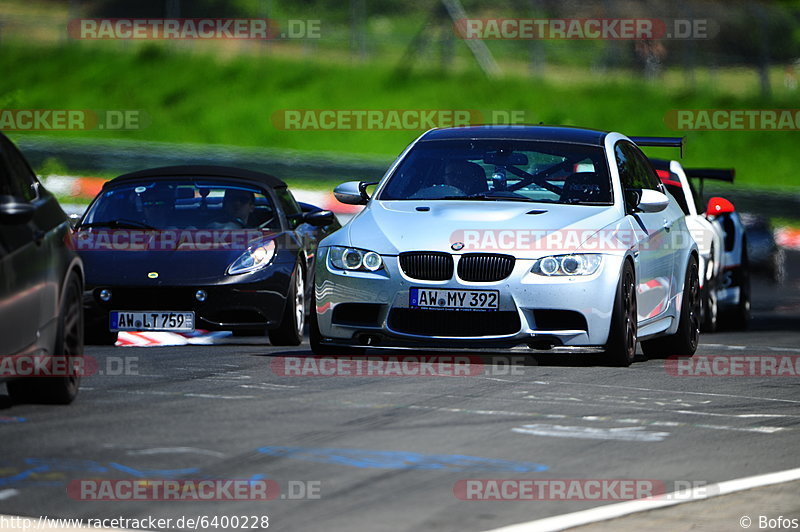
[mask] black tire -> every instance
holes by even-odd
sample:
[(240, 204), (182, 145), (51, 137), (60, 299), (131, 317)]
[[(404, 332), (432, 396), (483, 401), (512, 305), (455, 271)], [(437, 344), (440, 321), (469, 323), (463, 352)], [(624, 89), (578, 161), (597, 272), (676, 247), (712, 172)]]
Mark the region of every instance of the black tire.
[(80, 365), (75, 360), (83, 355), (84, 339), (83, 307), (81, 282), (77, 275), (71, 274), (67, 282), (65, 291), (62, 297), (56, 340), (52, 354), (52, 363), (59, 368), (66, 368), (70, 372), (61, 376), (29, 377), (7, 382), (7, 389), (12, 401), (20, 403), (63, 404), (71, 404), (78, 395), (81, 376)]
[(701, 310), (702, 314), (701, 331), (712, 333), (717, 331), (719, 322), (719, 310), (717, 301), (716, 288), (708, 285), (701, 291), (701, 299), (702, 305)]
[(695, 352), (699, 343), (700, 325), (700, 295), (698, 266), (696, 258), (692, 257), (687, 268), (684, 286), (678, 329), (675, 334), (661, 337), (642, 342), (642, 348), (645, 355), (651, 358), (662, 358), (671, 356), (686, 357), (691, 357)]
[(635, 276), (633, 268), (629, 261), (625, 262), (617, 289), (608, 340), (603, 353), (604, 359), (608, 365), (619, 367), (627, 367), (633, 362), (636, 352), (638, 325)]
[(770, 272), (771, 280), (777, 285), (782, 286), (786, 280), (786, 268), (785, 264), (786, 260), (786, 254), (784, 248), (778, 247), (773, 253), (771, 259)]
[(303, 330), (305, 322), (305, 292), (304, 275), (302, 266), (298, 264), (292, 277), (280, 325), (276, 328), (269, 331), (268, 334), (271, 344), (277, 346), (296, 346), (301, 344), (303, 339)]
[(731, 329), (738, 330), (745, 330), (748, 328), (751, 315), (751, 292), (750, 273), (747, 255), (745, 251), (743, 254), (741, 268), (741, 278), (739, 302), (735, 308), (731, 312), (729, 319)]

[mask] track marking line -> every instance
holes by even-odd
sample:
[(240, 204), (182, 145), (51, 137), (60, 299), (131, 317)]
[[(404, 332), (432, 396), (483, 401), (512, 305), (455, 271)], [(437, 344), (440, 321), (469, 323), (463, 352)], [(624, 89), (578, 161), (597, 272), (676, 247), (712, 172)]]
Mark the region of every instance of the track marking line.
[(5, 500), (15, 496), (19, 494), (20, 493), (18, 490), (14, 489), (6, 489), (0, 491), (0, 500)]
[(199, 454), (223, 458), (227, 455), (221, 452), (191, 447), (159, 447), (157, 448), (151, 448), (136, 450), (131, 450), (125, 453), (128, 455), (145, 455), (168, 454)]
[(642, 427), (602, 428), (538, 424), (531, 424), (513, 428), (511, 432), (540, 436), (566, 438), (643, 442), (653, 442), (662, 441), (669, 436), (670, 432), (648, 432)]
[(679, 491), (653, 498), (622, 502), (531, 521), (494, 529), (487, 532), (544, 532), (557, 531), (608, 520), (632, 514), (716, 497), (750, 489), (788, 482), (800, 479), (800, 468), (787, 470), (726, 481), (691, 489), (689, 498), (684, 491)]
[(742, 399), (747, 399), (778, 402), (783, 402), (795, 404), (800, 404), (800, 400), (796, 400), (773, 398), (760, 397), (704, 392), (698, 392), (678, 390), (661, 389), (657, 389), (616, 385), (607, 385), (591, 383), (582, 383), (559, 381), (533, 381), (526, 384), (535, 384), (552, 385), (554, 384), (576, 386), (589, 386), (630, 390), (693, 395), (698, 395), (716, 397), (724, 397)]
[[(439, 407), (423, 405), (409, 405), (404, 408), (415, 410), (423, 410), (476, 415), (504, 416), (513, 416), (552, 419), (570, 419), (603, 422), (619, 423), (621, 422), (632, 423), (635, 418), (627, 418), (619, 419), (608, 416), (590, 416), (555, 414), (548, 414), (537, 412), (521, 412), (498, 410), (467, 409), (447, 407)], [(718, 425), (657, 420), (637, 420), (642, 427), (653, 426), (688, 427), (739, 432), (750, 432), (766, 434), (788, 431), (793, 429), (785, 427), (760, 426), (750, 427), (739, 427), (724, 425)], [(346, 402), (349, 406), (360, 408), (371, 408), (404, 407), (404, 405), (394, 404), (385, 404), (377, 405)]]

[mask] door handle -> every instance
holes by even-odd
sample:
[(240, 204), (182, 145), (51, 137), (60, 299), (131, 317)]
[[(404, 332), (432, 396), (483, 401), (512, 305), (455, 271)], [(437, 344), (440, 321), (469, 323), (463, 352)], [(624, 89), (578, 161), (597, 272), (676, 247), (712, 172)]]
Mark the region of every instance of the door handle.
[(666, 232), (670, 232), (672, 226), (672, 222), (665, 219), (664, 222), (663, 228), (664, 228)]
[(33, 239), (36, 245), (39, 246), (41, 245), (43, 241), (46, 234), (44, 230), (39, 229), (35, 229), (33, 233)]

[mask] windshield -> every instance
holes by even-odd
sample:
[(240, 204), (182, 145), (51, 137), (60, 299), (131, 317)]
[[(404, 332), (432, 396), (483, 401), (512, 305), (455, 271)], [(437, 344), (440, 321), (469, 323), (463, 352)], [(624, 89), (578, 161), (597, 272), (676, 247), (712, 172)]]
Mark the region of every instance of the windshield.
[(614, 200), (603, 147), (563, 143), (510, 140), (457, 140), (420, 142), (411, 150), (391, 176), (379, 199), (384, 200), (437, 200), (522, 201), (571, 204), (610, 205)]
[(200, 178), (178, 180), (165, 180), (161, 179), (121, 184), (102, 192), (87, 212), (81, 223), (81, 227), (110, 227), (160, 229), (201, 229), (280, 228), (280, 223), (272, 203), (263, 191), (251, 186), (227, 183)]

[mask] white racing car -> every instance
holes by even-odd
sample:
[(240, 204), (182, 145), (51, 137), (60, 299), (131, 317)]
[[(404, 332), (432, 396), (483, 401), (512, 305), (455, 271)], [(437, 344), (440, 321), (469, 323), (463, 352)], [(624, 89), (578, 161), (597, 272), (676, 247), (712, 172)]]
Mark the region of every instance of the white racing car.
[(370, 199), (366, 183), (351, 182), (338, 186), (334, 194), (343, 203), (367, 205), (345, 227), (320, 242), (310, 329), (311, 346), (316, 354), (352, 354), (366, 347), (427, 347), (468, 348), (524, 346), (547, 349), (560, 346), (601, 348), (607, 364), (625, 366), (632, 362), (639, 340), (647, 356), (692, 356), (699, 342), (700, 298), (698, 251), (678, 202), (666, 193), (653, 167), (637, 145), (680, 147), (683, 139), (629, 138), (621, 134), (575, 128), (535, 126), (479, 126), (430, 130), (410, 145), (389, 169)]
[[(750, 316), (750, 282), (745, 227), (731, 202), (721, 197), (711, 197), (706, 204), (703, 199), (703, 183), (707, 178), (733, 183), (735, 171), (730, 169), (685, 168), (677, 161), (651, 159), (659, 178), (680, 205), (687, 218), (687, 224), (698, 245), (701, 277), (702, 330), (713, 333), (718, 327), (741, 329), (746, 327)], [(700, 191), (692, 184), (691, 178), (700, 179)]]

